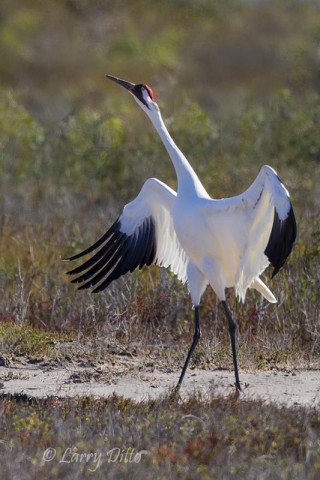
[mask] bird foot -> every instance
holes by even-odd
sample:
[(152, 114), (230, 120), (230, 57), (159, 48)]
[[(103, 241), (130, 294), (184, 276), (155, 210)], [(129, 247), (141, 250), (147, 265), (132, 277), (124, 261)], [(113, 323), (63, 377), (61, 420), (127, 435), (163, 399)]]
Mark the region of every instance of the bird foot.
[(177, 384), (171, 391), (169, 395), (170, 400), (174, 400), (175, 401), (181, 399), (180, 392), (180, 384)]

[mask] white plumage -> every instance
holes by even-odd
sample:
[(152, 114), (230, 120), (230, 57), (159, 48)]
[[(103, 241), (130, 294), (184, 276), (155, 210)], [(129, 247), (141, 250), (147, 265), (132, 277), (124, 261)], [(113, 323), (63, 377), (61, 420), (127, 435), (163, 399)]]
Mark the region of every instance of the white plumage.
[(107, 77), (126, 88), (149, 117), (162, 140), (170, 156), (177, 174), (178, 187), (176, 192), (155, 177), (148, 179), (135, 199), (125, 206), (117, 221), (96, 243), (84, 251), (68, 259), (73, 260), (100, 248), (90, 259), (68, 273), (80, 274), (73, 282), (84, 282), (80, 289), (95, 286), (94, 293), (103, 290), (115, 279), (136, 268), (152, 264), (170, 268), (182, 282), (188, 281), (188, 286), (195, 309), (195, 335), (177, 386), (182, 382), (189, 360), (200, 337), (199, 303), (206, 286), (210, 284), (224, 307), (229, 324), (237, 390), (240, 390), (235, 343), (235, 324), (226, 303), (225, 290), (231, 287), (235, 288), (236, 293), (243, 302), (248, 288), (256, 288), (269, 302), (276, 303), (274, 295), (262, 281), (260, 275), (270, 263), (274, 266), (273, 277), (285, 262), (290, 253), (296, 237), (296, 223), (288, 192), (273, 169), (264, 165), (251, 186), (242, 194), (227, 199), (211, 199), (189, 163), (172, 139), (166, 128), (150, 87), (140, 84), (136, 85), (112, 76)]

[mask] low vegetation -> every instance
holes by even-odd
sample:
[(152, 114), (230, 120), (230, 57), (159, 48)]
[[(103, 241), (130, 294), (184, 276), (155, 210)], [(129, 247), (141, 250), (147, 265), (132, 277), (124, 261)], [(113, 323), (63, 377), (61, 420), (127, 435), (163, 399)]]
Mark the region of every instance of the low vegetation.
[(43, 400), (28, 400), (25, 396), (5, 397), (0, 398), (2, 435), (0, 447), (1, 457), (0, 472), (2, 478), (38, 479), (47, 478), (93, 478), (150, 478), (235, 479), (241, 478), (254, 479), (301, 479), (316, 480), (320, 473), (319, 455), (320, 416), (318, 411), (299, 408), (289, 410), (255, 401), (239, 401), (234, 397), (223, 398), (213, 395), (211, 400), (195, 396), (183, 401), (169, 395), (157, 401), (137, 403), (115, 396), (102, 400), (89, 398), (62, 400), (54, 398)]

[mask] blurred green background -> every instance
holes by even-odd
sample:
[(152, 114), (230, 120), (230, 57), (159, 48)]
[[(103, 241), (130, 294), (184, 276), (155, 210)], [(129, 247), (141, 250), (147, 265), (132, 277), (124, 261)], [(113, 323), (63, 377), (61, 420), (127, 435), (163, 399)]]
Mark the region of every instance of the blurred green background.
[[(77, 292), (64, 276), (61, 258), (74, 253), (102, 234), (126, 202), (135, 197), (147, 177), (156, 176), (175, 187), (175, 175), (169, 159), (150, 123), (131, 98), (104, 77), (106, 73), (151, 86), (170, 131), (213, 197), (232, 196), (247, 188), (264, 163), (274, 166), (292, 195), (299, 229), (299, 240), (288, 266), (270, 285), (279, 299), (287, 325), (279, 321), (277, 309), (269, 310), (270, 323), (262, 329), (276, 330), (290, 346), (303, 343), (314, 353), (319, 347), (319, 262), (320, 240), (319, 206), (320, 152), (320, 4), (315, 1), (186, 0), (149, 2), (145, 0), (100, 1), (96, 0), (2, 0), (0, 7), (0, 289), (0, 320), (9, 317), (20, 323), (25, 321), (45, 329), (67, 329), (104, 321), (114, 322), (114, 312), (120, 312), (126, 318), (125, 331), (132, 318), (147, 318), (158, 328), (157, 320), (173, 324), (187, 317), (186, 291), (171, 278), (151, 271), (121, 281), (99, 297)], [(250, 311), (255, 320), (265, 313), (260, 297), (250, 296), (244, 313), (237, 312), (243, 333), (249, 328), (244, 319)], [(215, 299), (207, 294), (204, 315), (210, 323)], [(155, 294), (145, 288), (151, 277), (159, 284)], [(233, 299), (233, 309), (239, 309)]]
[[(151, 85), (173, 135), (201, 174), (207, 175), (205, 181), (213, 194), (232, 194), (242, 187), (242, 169), (251, 166), (245, 185), (255, 176), (261, 164), (269, 162), (284, 172), (300, 167), (303, 173), (308, 170), (312, 177), (319, 160), (320, 142), (318, 132), (318, 93), (320, 85), (320, 11), (318, 2), (298, 1), (193, 1), (189, 0), (150, 2), (143, 1), (59, 0), (44, 2), (40, 0), (4, 1), (0, 6), (1, 102), (1, 161), (3, 188), (16, 185), (23, 195), (28, 191), (35, 200), (63, 191), (63, 187), (83, 197), (92, 188), (100, 199), (102, 188), (105, 202), (109, 194), (119, 193), (125, 197), (135, 194), (148, 173), (174, 179), (170, 164), (152, 128), (131, 100), (103, 77), (108, 73)], [(234, 177), (230, 183), (224, 178), (224, 172)], [(36, 185), (28, 185), (30, 178)]]
[(151, 85), (174, 137), (185, 151), (214, 196), (235, 194), (254, 178), (261, 164), (269, 162), (281, 171), (296, 196), (295, 185), (290, 185), (291, 169), (301, 169), (303, 187), (312, 180), (319, 161), (320, 142), (318, 133), (319, 113), (318, 93), (320, 84), (320, 11), (318, 2), (298, 1), (193, 1), (189, 0), (150, 2), (143, 1), (59, 0), (44, 2), (40, 0), (12, 1), (3, 0), (0, 7), (1, 143), (2, 191), (9, 195), (6, 210), (20, 193), (24, 209), (33, 201), (31, 217), (41, 205), (50, 209), (65, 194), (90, 195), (104, 202), (116, 194), (116, 205), (136, 193), (147, 174), (160, 176), (174, 183), (172, 168), (152, 128), (130, 99), (103, 77), (108, 73)]

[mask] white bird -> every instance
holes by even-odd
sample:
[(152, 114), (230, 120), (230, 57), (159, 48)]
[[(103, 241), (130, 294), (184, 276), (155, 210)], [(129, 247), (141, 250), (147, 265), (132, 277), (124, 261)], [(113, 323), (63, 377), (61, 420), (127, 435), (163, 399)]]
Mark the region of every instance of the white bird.
[(177, 389), (181, 385), (191, 356), (201, 336), (199, 310), (200, 300), (208, 283), (212, 287), (223, 306), (228, 321), (237, 391), (241, 391), (237, 362), (235, 332), (236, 326), (226, 302), (226, 289), (233, 287), (240, 299), (244, 301), (247, 289), (253, 288), (260, 292), (270, 303), (277, 303), (274, 295), (259, 277), (269, 264), (274, 266), (272, 278), (284, 264), (292, 249), (296, 236), (296, 222), (288, 191), (281, 182), (274, 169), (266, 165), (262, 167), (256, 179), (244, 193), (230, 198), (212, 199), (206, 191), (189, 162), (174, 142), (165, 125), (151, 88), (143, 84), (134, 84), (107, 74), (109, 79), (121, 85), (131, 93), (138, 104), (147, 115), (158, 133), (172, 161), (177, 177), (177, 193), (157, 178), (148, 178), (137, 197), (123, 208), (122, 213), (108, 231), (94, 244), (82, 252), (67, 259), (74, 260), (100, 248), (90, 259), (67, 273), (72, 275), (81, 274), (72, 283), (85, 282), (78, 289), (84, 289), (95, 286), (93, 292), (98, 292), (106, 288), (111, 282), (130, 271), (154, 264), (169, 268), (183, 282), (187, 282), (194, 309), (195, 330), (192, 344), (190, 348), (178, 382)]

